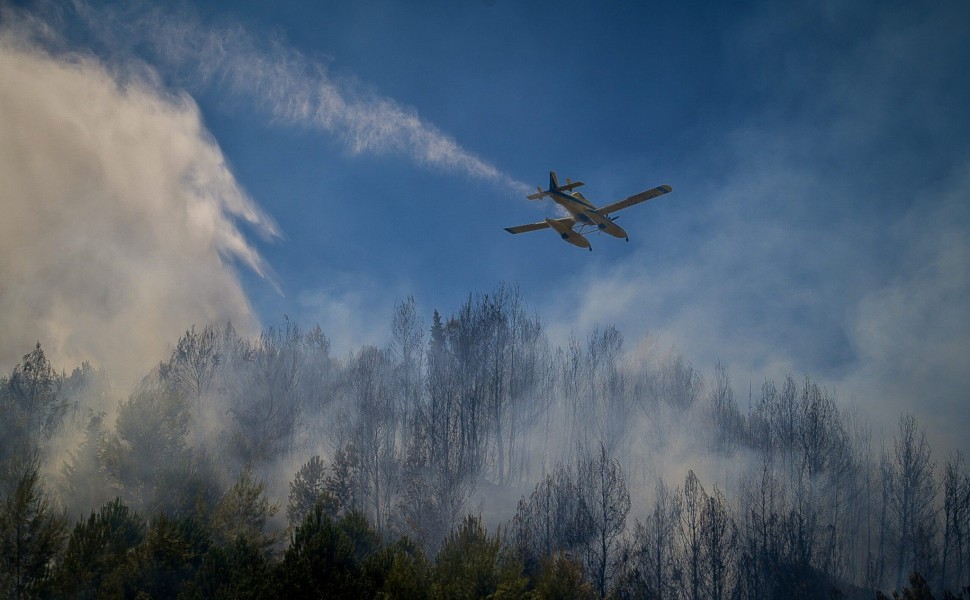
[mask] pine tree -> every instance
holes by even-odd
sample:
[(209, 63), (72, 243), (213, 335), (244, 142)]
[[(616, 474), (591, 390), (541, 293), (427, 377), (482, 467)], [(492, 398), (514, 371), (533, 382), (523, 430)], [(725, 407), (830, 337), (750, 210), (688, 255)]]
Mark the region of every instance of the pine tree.
[(289, 485), (289, 494), (286, 512), (289, 525), (294, 527), (300, 524), (309, 513), (320, 497), (326, 491), (326, 467), (323, 461), (319, 456), (315, 455), (308, 460), (297, 472), (293, 480)]
[(30, 460), (19, 469), (20, 476), (12, 492), (0, 506), (0, 589), (5, 596), (16, 600), (35, 597), (51, 582), (50, 563), (63, 546), (67, 525), (65, 515), (56, 509), (40, 485), (37, 460)]
[(125, 574), (134, 568), (135, 551), (145, 538), (145, 521), (117, 498), (102, 506), (97, 512), (92, 512), (87, 520), (77, 523), (68, 540), (67, 548), (57, 569), (55, 595), (62, 597), (84, 598), (119, 597), (123, 595), (126, 583)]
[(350, 598), (365, 597), (370, 584), (365, 578), (362, 565), (365, 559), (378, 548), (379, 542), (377, 536), (359, 513), (352, 513), (335, 523), (325, 511), (323, 505), (317, 504), (295, 531), (282, 560), (277, 566), (275, 577), (278, 596), (283, 597), (323, 597)]
[(277, 512), (278, 506), (270, 503), (264, 492), (264, 484), (254, 478), (251, 469), (247, 467), (241, 473), (234, 484), (230, 487), (216, 506), (211, 523), (213, 541), (218, 545), (229, 546), (239, 537), (268, 553), (271, 548), (277, 541), (276, 537), (266, 533), (266, 521)]
[[(48, 440), (60, 424), (67, 408), (66, 403), (60, 397), (61, 380), (48, 361), (39, 342), (33, 351), (23, 356), (23, 360), (16, 365), (9, 379), (0, 379), (0, 435), (3, 439), (0, 449), (0, 485), (18, 481), (23, 473), (17, 473), (17, 466), (31, 462), (33, 454), (43, 453)], [(4, 486), (0, 493), (10, 493), (12, 489)]]
[(522, 563), (513, 555), (503, 552), (501, 538), (497, 535), (489, 536), (479, 518), (469, 516), (445, 541), (437, 556), (435, 572), (434, 597), (445, 599), (508, 598), (525, 598), (527, 579), (522, 573)]

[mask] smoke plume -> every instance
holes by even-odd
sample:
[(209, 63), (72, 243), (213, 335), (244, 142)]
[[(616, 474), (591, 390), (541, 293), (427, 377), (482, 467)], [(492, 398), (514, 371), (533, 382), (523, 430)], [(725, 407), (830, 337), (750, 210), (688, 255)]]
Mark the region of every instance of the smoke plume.
[(32, 40), (37, 28), (5, 10), (0, 39), (0, 176), (3, 214), (0, 223), (0, 362), (5, 372), (39, 340), (57, 367), (89, 361), (109, 369), (118, 383), (142, 373), (164, 355), (173, 334), (191, 324), (231, 320), (242, 331), (253, 331), (257, 323), (233, 265), (237, 262), (265, 276), (269, 270), (237, 225), (240, 221), (261, 235), (277, 236), (276, 228), (237, 184), (217, 145), (204, 128), (196, 105), (188, 96), (167, 94), (154, 84), (146, 67), (138, 74), (110, 70), (89, 56), (51, 54)]
[(77, 6), (96, 36), (108, 41), (109, 47), (126, 50), (135, 45), (146, 48), (152, 59), (185, 77), (191, 86), (218, 85), (251, 102), (279, 121), (328, 133), (337, 137), (352, 154), (401, 154), (422, 166), (460, 173), (521, 193), (531, 187), (513, 179), (460, 145), (452, 138), (421, 118), (414, 109), (372, 92), (352, 77), (334, 76), (322, 60), (307, 57), (278, 40), (265, 42), (242, 28), (213, 26), (186, 14), (171, 15), (160, 9), (136, 3), (126, 10), (102, 9), (94, 10), (81, 3)]

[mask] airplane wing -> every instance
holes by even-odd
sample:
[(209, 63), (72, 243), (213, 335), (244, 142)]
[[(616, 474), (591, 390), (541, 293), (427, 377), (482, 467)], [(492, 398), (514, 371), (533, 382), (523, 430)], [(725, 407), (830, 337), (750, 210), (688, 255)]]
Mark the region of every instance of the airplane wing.
[(512, 227), (511, 226), (504, 229), (510, 233), (515, 234), (533, 231), (548, 228), (549, 224), (546, 222), (539, 222), (537, 223), (529, 224)]
[(600, 214), (605, 215), (663, 195), (672, 191), (672, 188), (668, 185), (662, 185), (657, 187), (637, 194), (612, 204), (602, 207), (597, 210)]
[[(549, 228), (550, 226), (549, 221), (544, 221), (535, 223), (505, 228), (509, 233), (515, 234), (534, 231)], [(566, 217), (561, 219), (556, 219), (555, 221), (571, 227), (576, 221), (571, 217)]]

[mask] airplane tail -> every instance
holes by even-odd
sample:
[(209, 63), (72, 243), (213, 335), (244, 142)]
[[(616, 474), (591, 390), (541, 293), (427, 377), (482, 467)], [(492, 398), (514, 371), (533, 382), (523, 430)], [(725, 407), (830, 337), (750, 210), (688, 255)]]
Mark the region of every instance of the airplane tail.
[(557, 192), (567, 192), (584, 185), (581, 181), (574, 182), (567, 178), (567, 185), (560, 186), (557, 175), (554, 170), (549, 172), (549, 188), (546, 190), (542, 190), (541, 187), (537, 187), (537, 192), (527, 196), (528, 199), (535, 200), (549, 196)]

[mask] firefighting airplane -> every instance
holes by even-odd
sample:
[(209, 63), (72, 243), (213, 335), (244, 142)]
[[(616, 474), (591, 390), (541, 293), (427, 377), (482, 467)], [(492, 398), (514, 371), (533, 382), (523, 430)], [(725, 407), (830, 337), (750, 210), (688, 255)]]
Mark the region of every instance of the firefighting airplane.
[[(616, 217), (609, 217), (611, 213), (660, 196), (673, 191), (669, 185), (664, 185), (648, 190), (598, 209), (580, 193), (571, 191), (585, 184), (581, 182), (574, 182), (567, 178), (567, 184), (560, 187), (555, 171), (550, 171), (549, 189), (543, 190), (539, 186), (537, 192), (526, 197), (531, 200), (549, 197), (568, 211), (571, 216), (555, 219), (546, 219), (541, 222), (505, 228), (510, 233), (515, 234), (549, 228), (558, 232), (563, 240), (578, 247), (592, 249), (590, 242), (583, 234), (589, 231), (606, 233), (615, 237), (630, 240), (624, 229), (614, 223)], [(579, 230), (574, 230), (575, 224), (579, 224)]]

